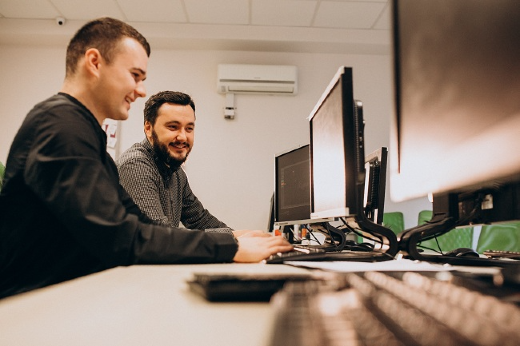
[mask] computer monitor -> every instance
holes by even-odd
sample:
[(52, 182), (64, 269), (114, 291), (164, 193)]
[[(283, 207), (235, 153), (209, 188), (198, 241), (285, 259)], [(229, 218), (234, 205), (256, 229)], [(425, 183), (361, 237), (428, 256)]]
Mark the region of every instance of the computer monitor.
[(351, 216), (363, 211), (362, 205), (363, 197), (360, 193), (359, 186), (364, 187), (365, 178), (364, 159), (363, 115), (361, 102), (354, 100), (353, 91), (353, 77), (352, 68), (342, 66), (337, 72), (309, 116), (310, 126), (311, 187), (311, 218), (337, 218)]
[(366, 174), (364, 200), (364, 211), (367, 218), (373, 222), (380, 224), (382, 224), (383, 220), (384, 208), (386, 192), (386, 181), (387, 161), (388, 149), (385, 147), (381, 147), (365, 157), (365, 168)]
[(476, 222), (495, 222), (520, 218), (519, 192), (520, 170), (520, 51), (520, 7), (517, 0), (476, 1), (472, 0), (393, 0), (393, 44), (395, 95), (395, 110), (390, 151), (390, 185), (392, 198), (397, 201), (433, 194), (434, 215), (444, 214), (445, 225), (435, 232), (421, 231), (423, 237), (438, 235), (453, 227)]
[(517, 0), (476, 1), (472, 0), (393, 0), (394, 34), (395, 116), (391, 154), (391, 197), (397, 201), (423, 196), (429, 193), (440, 193), (488, 185), (513, 178), (517, 180), (520, 174), (520, 119), (520, 41), (517, 36), (520, 31), (520, 7)]
[(353, 90), (353, 68), (342, 66), (331, 81), (309, 117), (310, 127), (311, 190), (311, 219), (317, 219), (330, 218), (342, 221), (348, 231), (356, 233), (360, 236), (377, 242), (391, 257), (397, 253), (397, 240), (395, 234), (389, 229), (368, 219), (364, 214), (365, 173), (363, 103), (354, 99)]
[(287, 225), (306, 224), (310, 222), (310, 163), (309, 144), (275, 155), (275, 182), (274, 205), (274, 221), (278, 226)]

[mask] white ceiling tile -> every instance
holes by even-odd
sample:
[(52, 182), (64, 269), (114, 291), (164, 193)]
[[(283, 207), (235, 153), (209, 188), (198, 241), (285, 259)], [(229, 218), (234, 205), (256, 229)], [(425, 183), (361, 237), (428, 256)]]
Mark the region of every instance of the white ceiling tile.
[(126, 20), (123, 14), (120, 10), (115, 0), (95, 0), (81, 1), (59, 0), (50, 0), (62, 14), (66, 19), (75, 20), (89, 20), (106, 16), (116, 18), (122, 20)]
[(39, 19), (54, 18), (61, 15), (52, 5), (48, 0), (0, 0), (0, 13), (3, 17), (10, 18)]
[(282, 1), (278, 0), (252, 0), (252, 25), (259, 25), (292, 26), (309, 26), (312, 22), (317, 1), (304, 1), (286, 0)]
[(348, 2), (322, 1), (319, 6), (314, 23), (314, 27), (340, 28), (363, 29), (370, 29), (385, 7), (385, 2)]
[(124, 14), (129, 21), (142, 22), (167, 22), (182, 23), (187, 22), (186, 14), (181, 0), (146, 0), (146, 6), (143, 6), (143, 0), (117, 0)]
[(184, 0), (188, 16), (188, 21), (191, 23), (226, 24), (249, 24), (249, 0)]
[(391, 16), (390, 12), (391, 6), (388, 4), (374, 26), (374, 29), (383, 30), (390, 30), (391, 28)]
[[(147, 28), (147, 38), (164, 47), (171, 47), (172, 41), (189, 48), (204, 46), (209, 49), (260, 50), (272, 51), (339, 52), (357, 52), (358, 50), (378, 54), (387, 54), (389, 45), (386, 31), (390, 30), (390, 5), (388, 0), (143, 0), (0, 0), (0, 42), (19, 42), (24, 39), (30, 41), (41, 33), (42, 19), (53, 20), (60, 15), (73, 22), (85, 21), (103, 16), (109, 16), (138, 23), (140, 28)], [(49, 43), (64, 39), (49, 31), (48, 36)], [(198, 43), (191, 42), (193, 37), (198, 37)], [(13, 35), (13, 29), (17, 34), (16, 39)], [(29, 34), (36, 29), (36, 35)], [(66, 26), (62, 29), (72, 28)]]

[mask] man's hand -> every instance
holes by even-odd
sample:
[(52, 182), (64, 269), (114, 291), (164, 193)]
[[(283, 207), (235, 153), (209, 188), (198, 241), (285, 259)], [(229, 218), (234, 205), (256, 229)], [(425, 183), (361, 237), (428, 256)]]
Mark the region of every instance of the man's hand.
[(258, 262), (265, 259), (271, 255), (280, 252), (286, 252), (292, 250), (293, 246), (284, 238), (279, 236), (273, 236), (269, 235), (268, 237), (260, 236), (249, 236), (243, 235), (238, 240), (238, 250), (233, 260), (236, 262)]
[(273, 235), (264, 231), (258, 230), (234, 230), (236, 231), (232, 231), (232, 232), (236, 238), (245, 236), (250, 237), (270, 237)]

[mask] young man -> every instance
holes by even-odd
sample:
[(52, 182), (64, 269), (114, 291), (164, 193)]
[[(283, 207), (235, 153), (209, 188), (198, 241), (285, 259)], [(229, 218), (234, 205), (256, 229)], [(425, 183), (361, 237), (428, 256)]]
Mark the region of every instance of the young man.
[(156, 223), (178, 228), (180, 221), (186, 228), (203, 230), (214, 229), (231, 231), (226, 224), (220, 221), (206, 210), (191, 189), (185, 172), (181, 166), (186, 160), (193, 147), (195, 130), (195, 104), (190, 96), (180, 92), (164, 91), (151, 96), (145, 105), (144, 114), (144, 130), (146, 137), (142, 142), (135, 144), (121, 155), (117, 163), (121, 184), (139, 207), (141, 211)]
[(144, 85), (150, 48), (145, 38), (132, 27), (118, 20), (103, 18), (88, 23), (79, 30), (68, 44), (66, 60), (66, 77), (60, 92), (35, 106), (28, 114), (15, 137), (8, 156), (3, 186), (0, 197), (0, 298), (82, 276), (116, 266), (149, 263), (257, 262), (276, 252), (289, 250), (291, 246), (279, 237), (241, 237), (239, 244), (231, 234), (196, 232), (150, 224), (119, 183), (117, 168), (106, 150), (106, 136), (101, 127), (104, 119), (126, 120), (131, 103), (146, 94)]

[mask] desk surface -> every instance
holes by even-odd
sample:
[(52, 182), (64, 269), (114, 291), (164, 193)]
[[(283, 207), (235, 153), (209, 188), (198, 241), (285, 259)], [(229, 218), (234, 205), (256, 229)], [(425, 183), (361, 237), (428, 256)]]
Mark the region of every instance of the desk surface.
[(121, 267), (5, 299), (0, 301), (0, 345), (97, 345), (226, 345), (267, 345), (270, 336), (273, 318), (273, 308), (267, 303), (211, 303), (190, 291), (186, 282), (194, 272), (300, 273), (306, 270), (282, 265), (248, 264), (213, 264), (209, 265), (178, 265)]

